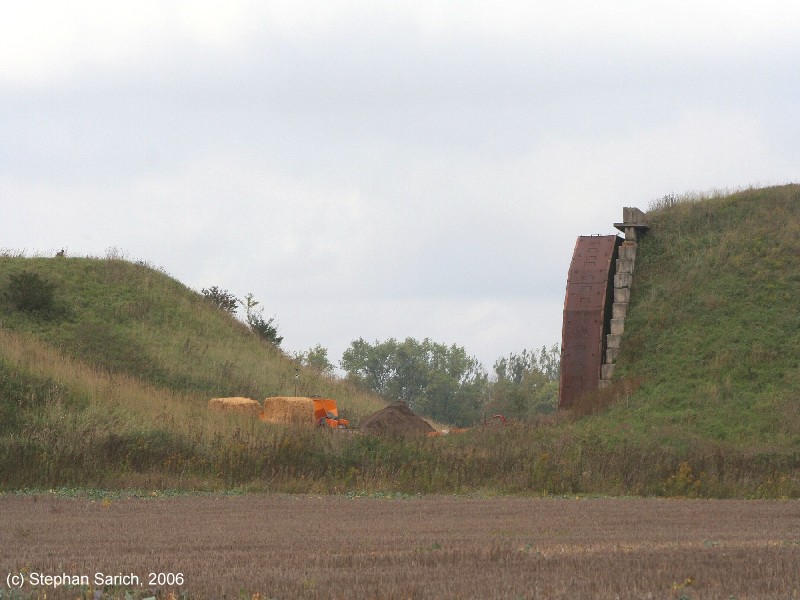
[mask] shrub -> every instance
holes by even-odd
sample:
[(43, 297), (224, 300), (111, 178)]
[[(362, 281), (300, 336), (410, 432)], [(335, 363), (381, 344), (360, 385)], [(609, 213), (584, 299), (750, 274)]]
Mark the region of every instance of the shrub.
[(265, 321), (262, 314), (262, 309), (255, 310), (255, 307), (260, 304), (254, 297), (252, 293), (248, 293), (245, 297), (244, 301), (238, 301), (245, 307), (246, 313), (246, 322), (249, 328), (262, 339), (278, 347), (284, 338), (278, 335), (277, 326), (274, 322), (274, 316)]
[(54, 296), (55, 284), (43, 278), (36, 273), (27, 271), (10, 275), (10, 281), (7, 293), (8, 298), (16, 309), (27, 312), (50, 313), (55, 309)]
[(273, 325), (274, 317), (265, 320), (260, 312), (253, 312), (247, 316), (247, 323), (251, 330), (255, 333), (262, 339), (278, 347), (283, 340), (283, 336), (279, 336), (277, 330), (277, 326)]
[(201, 291), (204, 297), (219, 308), (231, 314), (235, 313), (239, 301), (234, 295), (226, 290), (222, 290), (216, 286), (212, 286), (211, 288), (203, 288)]

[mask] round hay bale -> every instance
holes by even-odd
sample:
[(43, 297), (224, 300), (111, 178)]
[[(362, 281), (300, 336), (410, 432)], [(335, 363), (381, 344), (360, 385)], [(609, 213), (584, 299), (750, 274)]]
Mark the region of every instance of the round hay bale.
[(225, 398), (214, 398), (208, 401), (208, 409), (218, 411), (230, 411), (237, 412), (254, 416), (258, 416), (261, 409), (261, 404), (257, 401), (249, 398), (241, 397), (229, 397)]
[(376, 435), (387, 434), (401, 435), (418, 434), (425, 434), (435, 431), (431, 425), (413, 412), (404, 401), (396, 401), (362, 420), (360, 428), (363, 432)]

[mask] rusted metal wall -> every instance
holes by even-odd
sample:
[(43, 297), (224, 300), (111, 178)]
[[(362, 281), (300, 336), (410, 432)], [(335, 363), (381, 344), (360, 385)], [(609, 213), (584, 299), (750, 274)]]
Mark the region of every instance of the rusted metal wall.
[(622, 239), (615, 235), (603, 236), (581, 236), (577, 239), (568, 275), (563, 317), (561, 359), (561, 375), (559, 401), (559, 408), (569, 408), (578, 396), (587, 391), (597, 389), (603, 361), (606, 335), (609, 331), (613, 298), (613, 266)]

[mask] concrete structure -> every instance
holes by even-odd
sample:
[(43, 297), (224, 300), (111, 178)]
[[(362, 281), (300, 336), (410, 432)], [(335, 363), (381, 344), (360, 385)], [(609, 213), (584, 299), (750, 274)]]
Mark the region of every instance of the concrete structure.
[(614, 226), (625, 234), (625, 241), (637, 243), (642, 235), (649, 229), (646, 213), (635, 207), (625, 207), (623, 210), (623, 223), (614, 223)]
[(626, 206), (623, 210), (623, 222), (613, 225), (625, 234), (625, 240), (620, 247), (618, 257), (615, 265), (613, 301), (611, 308), (611, 318), (609, 331), (606, 335), (606, 349), (599, 382), (599, 388), (609, 385), (613, 376), (615, 363), (618, 357), (623, 336), (631, 288), (633, 281), (638, 244), (641, 237), (649, 228), (645, 213), (637, 208)]

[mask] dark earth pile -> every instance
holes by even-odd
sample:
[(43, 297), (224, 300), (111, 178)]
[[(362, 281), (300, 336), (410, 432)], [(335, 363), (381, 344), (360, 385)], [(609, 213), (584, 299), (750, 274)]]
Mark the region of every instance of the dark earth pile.
[(379, 411), (368, 416), (361, 422), (360, 429), (366, 433), (373, 434), (401, 434), (399, 435), (433, 432), (434, 428), (411, 410), (405, 402), (396, 401)]

